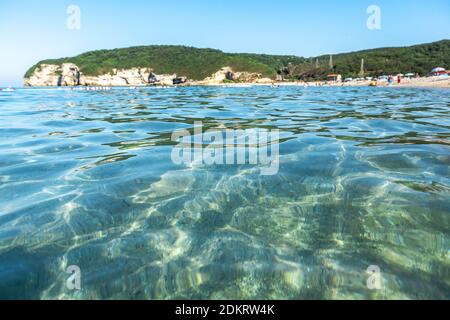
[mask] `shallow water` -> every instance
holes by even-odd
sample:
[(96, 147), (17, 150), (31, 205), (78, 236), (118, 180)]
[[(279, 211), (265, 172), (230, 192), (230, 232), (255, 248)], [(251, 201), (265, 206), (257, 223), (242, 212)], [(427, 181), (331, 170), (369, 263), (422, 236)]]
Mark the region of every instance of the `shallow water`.
[[(199, 88), (171, 88), (119, 89), (101, 92), (27, 89), (0, 93), (0, 298), (57, 299), (445, 299), (450, 298), (450, 90), (374, 88), (303, 88), (297, 87)], [(279, 174), (262, 176), (256, 165), (175, 165), (171, 160), (173, 130), (192, 129), (195, 120), (210, 128), (263, 128), (281, 130)], [(66, 268), (75, 264), (81, 268), (81, 291), (71, 291), (66, 286)], [(366, 269), (373, 264), (380, 267), (382, 289), (368, 290)]]

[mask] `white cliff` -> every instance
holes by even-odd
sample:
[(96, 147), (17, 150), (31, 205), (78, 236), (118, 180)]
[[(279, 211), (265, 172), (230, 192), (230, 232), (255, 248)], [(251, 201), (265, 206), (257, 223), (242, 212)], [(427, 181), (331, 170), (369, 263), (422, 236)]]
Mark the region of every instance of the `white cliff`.
[(24, 86), (58, 86), (60, 77), (59, 71), (60, 67), (56, 65), (51, 65), (43, 64), (36, 69), (31, 77), (24, 79)]
[(170, 74), (155, 75), (150, 68), (135, 68), (118, 70), (114, 68), (111, 73), (96, 76), (84, 75), (76, 65), (71, 63), (64, 63), (60, 65), (48, 64), (43, 64), (34, 70), (33, 74), (28, 78), (24, 79), (24, 86), (114, 86), (142, 86), (150, 84), (167, 85), (173, 85), (174, 81), (178, 83), (184, 83), (186, 78), (179, 77), (175, 74), (169, 75)]
[(222, 83), (226, 80), (232, 81), (234, 78), (233, 70), (229, 67), (223, 67), (218, 71), (205, 79), (202, 81), (209, 83)]
[(242, 72), (234, 72), (231, 67), (223, 67), (215, 73), (201, 81), (196, 82), (196, 84), (205, 85), (218, 85), (228, 81), (231, 82), (254, 83), (269, 83), (274, 82), (268, 78), (262, 78), (261, 79), (262, 75), (258, 73)]
[(80, 76), (80, 72), (78, 67), (74, 64), (70, 63), (66, 63), (61, 65), (60, 70), (61, 74), (59, 79), (58, 80), (58, 85), (63, 86), (75, 86), (79, 85)]
[(24, 86), (137, 86), (156, 85), (171, 86), (175, 84), (181, 84), (185, 83), (193, 85), (219, 85), (228, 82), (255, 83), (269, 83), (274, 82), (268, 78), (262, 78), (262, 74), (245, 72), (235, 72), (229, 67), (224, 67), (206, 79), (199, 81), (189, 81), (184, 77), (179, 77), (175, 74), (164, 74), (160, 75), (154, 74), (151, 68), (114, 69), (109, 73), (97, 76), (85, 75), (81, 72), (78, 66), (72, 63), (64, 63), (60, 65), (50, 64), (43, 64), (34, 70), (33, 74), (28, 78), (24, 79)]

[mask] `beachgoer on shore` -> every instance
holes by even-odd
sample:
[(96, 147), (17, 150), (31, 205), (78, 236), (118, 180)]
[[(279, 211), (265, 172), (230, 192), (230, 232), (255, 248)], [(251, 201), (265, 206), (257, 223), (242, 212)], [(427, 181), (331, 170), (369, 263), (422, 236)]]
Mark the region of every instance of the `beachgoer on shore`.
[(393, 77), (391, 74), (388, 79), (388, 86), (391, 86), (393, 83)]
[(397, 81), (400, 86), (401, 83), (401, 75), (398, 75), (397, 77)]

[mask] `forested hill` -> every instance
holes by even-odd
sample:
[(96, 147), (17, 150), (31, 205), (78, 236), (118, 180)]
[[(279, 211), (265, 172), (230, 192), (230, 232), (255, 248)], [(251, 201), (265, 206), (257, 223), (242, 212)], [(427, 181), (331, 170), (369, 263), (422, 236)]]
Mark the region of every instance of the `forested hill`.
[[(322, 77), (332, 70), (346, 77), (354, 77), (358, 76), (361, 68), (361, 62), (364, 58), (364, 65), (365, 75), (377, 76), (382, 74), (413, 73), (417, 73), (421, 75), (426, 75), (435, 67), (442, 67), (450, 69), (450, 40), (443, 40), (436, 42), (406, 47), (383, 48), (340, 54), (332, 56), (332, 69), (330, 66), (330, 55), (326, 55), (309, 59), (309, 65), (303, 64), (297, 68), (293, 74), (306, 76), (309, 73), (316, 77)], [(316, 61), (319, 61), (319, 68), (316, 68)]]
[(213, 49), (204, 49), (182, 46), (164, 46), (152, 45), (109, 50), (101, 50), (84, 53), (74, 57), (45, 60), (38, 63), (28, 70), (25, 77), (31, 76), (34, 70), (42, 64), (60, 64), (68, 62), (76, 64), (85, 75), (95, 76), (108, 73), (113, 69), (129, 69), (135, 67), (150, 67), (158, 74), (177, 74), (195, 80), (200, 80), (209, 76), (224, 66), (229, 66), (235, 71), (259, 72), (265, 77), (275, 78), (277, 73), (282, 75), (287, 79), (323, 79), (329, 72), (339, 73), (346, 77), (359, 75), (362, 58), (365, 62), (366, 75), (374, 75), (412, 72), (425, 75), (434, 67), (439, 66), (450, 69), (450, 39), (437, 42), (407, 47), (374, 49), (334, 55), (330, 65), (330, 55), (308, 58), (294, 56), (226, 53)]

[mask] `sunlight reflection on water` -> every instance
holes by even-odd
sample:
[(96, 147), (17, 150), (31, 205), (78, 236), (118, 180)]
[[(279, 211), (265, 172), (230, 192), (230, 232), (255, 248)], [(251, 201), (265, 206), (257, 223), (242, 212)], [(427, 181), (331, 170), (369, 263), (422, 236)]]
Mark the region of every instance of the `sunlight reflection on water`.
[[(299, 88), (295, 87), (211, 88), (192, 87), (164, 89), (146, 88), (135, 90), (120, 89), (104, 92), (90, 92), (63, 90), (22, 90), (0, 94), (0, 298), (92, 299), (308, 299), (382, 299), (449, 298), (450, 130), (450, 96), (447, 90), (364, 88)], [(196, 120), (211, 128), (256, 128), (279, 129), (284, 137), (280, 146), (280, 170), (276, 176), (261, 176), (257, 167), (232, 165), (178, 167), (170, 161), (172, 131), (191, 128)], [(73, 293), (65, 287), (67, 265), (79, 265), (82, 272), (82, 290)], [(381, 267), (384, 286), (380, 291), (368, 291), (366, 270), (371, 264)]]

